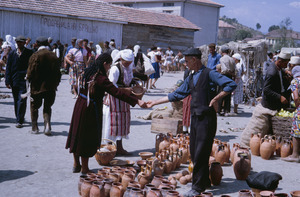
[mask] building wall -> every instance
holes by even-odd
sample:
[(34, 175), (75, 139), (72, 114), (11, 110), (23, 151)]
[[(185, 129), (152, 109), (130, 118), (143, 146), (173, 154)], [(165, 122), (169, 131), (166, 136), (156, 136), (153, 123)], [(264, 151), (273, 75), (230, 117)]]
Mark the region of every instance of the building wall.
[(183, 14), (183, 17), (187, 19), (202, 29), (196, 33), (195, 31), (195, 35), (194, 40), (195, 46), (200, 46), (205, 44), (216, 43), (217, 41), (218, 26), (219, 16), (219, 8), (196, 4), (194, 3), (185, 3)]
[(0, 37), (5, 38), (5, 35), (9, 34), (13, 36), (23, 35), (26, 37), (31, 37), (33, 42), (38, 36), (44, 36), (48, 37), (51, 36), (54, 40), (54, 42), (59, 39), (63, 43), (69, 43), (72, 37), (82, 38), (86, 38), (90, 40), (94, 41), (95, 44), (99, 42), (103, 42), (112, 38), (114, 38), (118, 47), (122, 42), (122, 24), (104, 22), (84, 20), (70, 18), (58, 17), (25, 13), (8, 11), (0, 10)]
[(232, 28), (224, 27), (219, 27), (218, 36), (218, 42), (219, 44), (223, 44), (230, 41), (234, 40), (234, 36), (235, 36), (236, 29)]
[(147, 49), (153, 46), (158, 46), (165, 50), (169, 46), (171, 46), (172, 50), (176, 51), (180, 50), (184, 51), (188, 48), (193, 46), (194, 32), (193, 30), (179, 29), (166, 27), (156, 26), (150, 26), (135, 24), (127, 24), (123, 26), (123, 32), (122, 36), (124, 41), (122, 42), (123, 46), (133, 45), (137, 44), (141, 46), (142, 51), (145, 53)]
[[(132, 6), (134, 8), (146, 10), (156, 12), (162, 13), (166, 13), (166, 11), (172, 11), (172, 13), (171, 14), (180, 16), (181, 14), (181, 8), (183, 4), (182, 2), (174, 2), (174, 6), (163, 6), (163, 2), (150, 2), (152, 3), (136, 2), (138, 3), (133, 3)], [(121, 4), (119, 5), (123, 5), (125, 4)], [(172, 1), (171, 3), (173, 3)]]

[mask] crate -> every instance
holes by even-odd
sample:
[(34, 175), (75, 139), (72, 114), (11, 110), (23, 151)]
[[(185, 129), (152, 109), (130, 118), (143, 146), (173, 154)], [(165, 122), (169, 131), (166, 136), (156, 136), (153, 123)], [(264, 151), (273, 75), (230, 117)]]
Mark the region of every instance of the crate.
[(182, 119), (178, 119), (174, 118), (164, 117), (163, 119), (159, 119), (155, 118), (152, 119), (151, 128), (151, 132), (154, 133), (165, 133), (163, 134), (171, 133), (174, 135), (176, 135), (183, 132), (183, 128)]
[(273, 134), (277, 136), (288, 137), (290, 137), (292, 126), (293, 118), (289, 117), (272, 116), (272, 124)]

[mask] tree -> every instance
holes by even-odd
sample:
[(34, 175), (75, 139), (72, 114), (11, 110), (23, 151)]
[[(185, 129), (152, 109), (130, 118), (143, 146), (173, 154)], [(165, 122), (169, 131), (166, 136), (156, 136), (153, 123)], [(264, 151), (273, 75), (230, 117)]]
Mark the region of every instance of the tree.
[(257, 22), (256, 27), (257, 30), (261, 29), (261, 27), (260, 23), (258, 23)]
[(241, 30), (237, 30), (235, 36), (235, 40), (244, 40), (246, 38), (252, 38), (253, 36), (251, 32), (246, 30), (240, 29)]
[(270, 32), (277, 29), (280, 29), (280, 26), (277, 25), (273, 25), (269, 27), (268, 32)]

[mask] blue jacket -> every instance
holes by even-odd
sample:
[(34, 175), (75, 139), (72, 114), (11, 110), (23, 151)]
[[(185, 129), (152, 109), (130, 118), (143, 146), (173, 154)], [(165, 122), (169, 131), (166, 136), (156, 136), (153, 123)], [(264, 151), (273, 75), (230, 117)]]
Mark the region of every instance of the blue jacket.
[(29, 59), (30, 57), (33, 53), (33, 51), (24, 47), (23, 51), (20, 57), (19, 56), (17, 53), (18, 48), (12, 51), (8, 54), (6, 69), (5, 78), (5, 84), (12, 86), (10, 87), (15, 87), (23, 85), (25, 85), (25, 78), (27, 71)]

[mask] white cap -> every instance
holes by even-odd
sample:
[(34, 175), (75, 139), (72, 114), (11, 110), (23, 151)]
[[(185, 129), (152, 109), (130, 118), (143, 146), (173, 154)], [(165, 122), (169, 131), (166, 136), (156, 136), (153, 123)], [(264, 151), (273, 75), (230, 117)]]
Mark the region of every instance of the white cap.
[(290, 60), (289, 64), (298, 65), (300, 65), (300, 57), (298, 56), (292, 56), (290, 59)]
[(240, 54), (236, 53), (232, 56), (232, 57), (238, 60), (242, 60), (240, 59), (242, 58)]
[(289, 60), (291, 58), (291, 54), (289, 53), (280, 52), (280, 55), (279, 53), (278, 58), (285, 59), (285, 60)]

